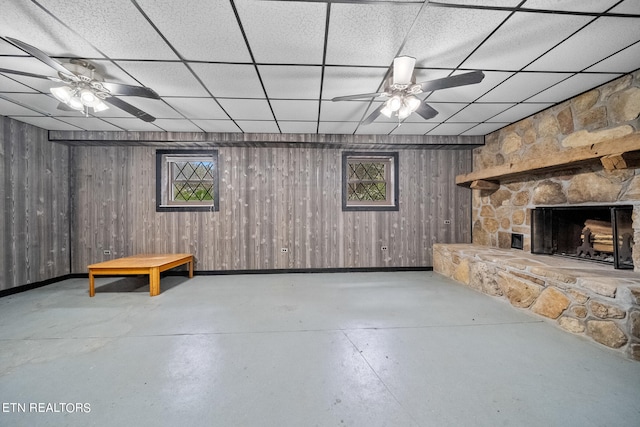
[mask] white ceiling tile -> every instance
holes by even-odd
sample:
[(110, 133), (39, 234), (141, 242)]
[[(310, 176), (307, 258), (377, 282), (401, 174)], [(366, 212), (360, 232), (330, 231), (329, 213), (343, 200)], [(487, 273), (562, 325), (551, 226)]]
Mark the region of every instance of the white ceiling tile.
[[(39, 7), (34, 2), (26, 1), (2, 1), (0, 19), (1, 36), (15, 38), (37, 48), (46, 54), (53, 57), (69, 57), (98, 58), (103, 56), (83, 38), (75, 33)], [(23, 51), (15, 47), (8, 48), (3, 42), (0, 46), (0, 53), (25, 55)], [(25, 21), (32, 25), (25, 26)]]
[(381, 85), (388, 69), (384, 68), (341, 67), (326, 67), (325, 71), (322, 94), (322, 99), (331, 100), (333, 97), (366, 93), (374, 93), (381, 89)]
[(211, 98), (174, 98), (166, 97), (163, 99), (180, 113), (187, 117), (194, 119), (227, 119), (228, 117), (215, 100)]
[[(20, 105), (7, 99), (0, 98), (0, 116), (41, 116), (42, 114), (28, 108)], [(5, 94), (1, 96), (6, 96)]]
[(312, 64), (322, 64), (327, 4), (320, 3), (288, 2), (258, 2), (251, 0), (235, 0), (235, 4), (255, 60), (259, 63)]
[(16, 120), (24, 122), (35, 126), (43, 129), (52, 130), (77, 131), (82, 129), (70, 124), (63, 121), (65, 119), (58, 120), (54, 118), (50, 117), (45, 117), (41, 116), (37, 117), (31, 117), (18, 116), (12, 117)]
[[(447, 8), (443, 8), (427, 5), (408, 37), (407, 41), (402, 50), (402, 54), (417, 57), (416, 65), (423, 67), (436, 67), (455, 68), (508, 16), (508, 12), (502, 11)], [(500, 68), (493, 65), (493, 69)]]
[(610, 12), (615, 13), (637, 14), (640, 9), (640, 0), (624, 0), (622, 3), (612, 9)]
[(261, 85), (254, 65), (234, 64), (211, 64), (191, 63), (190, 66), (206, 86), (213, 96), (220, 97), (264, 98), (265, 95)]
[(7, 78), (5, 75), (0, 75), (0, 92), (35, 92), (26, 81), (30, 81), (41, 80), (25, 77), (19, 79), (24, 82), (24, 84), (13, 79), (20, 76), (18, 76), (11, 74), (6, 74)]
[(323, 101), (321, 104), (321, 108), (320, 119), (323, 121), (353, 121), (358, 122), (362, 119), (364, 114), (368, 109), (369, 103), (362, 101), (347, 101), (339, 102)]
[(433, 128), (427, 134), (434, 135), (459, 135), (464, 133), (474, 126), (475, 126), (475, 123), (443, 123)]
[(374, 121), (374, 122), (367, 125), (360, 125), (357, 129), (355, 133), (358, 134), (385, 135), (386, 135), (393, 131), (398, 125), (399, 123)]
[(484, 103), (482, 104), (471, 104), (450, 118), (449, 121), (458, 123), (475, 122), (482, 122), (500, 113), (513, 106), (515, 104), (505, 103)]
[(564, 0), (560, 1), (554, 0), (528, 0), (524, 6), (527, 9), (536, 9), (555, 10), (579, 12), (594, 12), (599, 13), (604, 12), (616, 3), (619, 0)]
[(331, 8), (326, 57), (326, 64), (376, 65), (381, 66), (387, 66), (391, 64), (406, 36), (422, 5), (405, 3), (392, 4), (388, 3), (372, 4), (345, 4), (333, 3)]
[[(98, 2), (92, 2), (89, 8), (91, 19), (87, 19), (87, 4), (85, 0), (39, 0), (40, 3), (67, 26), (80, 35), (108, 57), (122, 59), (149, 59), (172, 60), (178, 58), (130, 0), (102, 0)], [(114, 34), (126, 34), (126, 37), (114, 37)]]
[(405, 122), (400, 126), (395, 129), (392, 134), (397, 135), (424, 135), (436, 126), (437, 126), (437, 123), (429, 123), (424, 121), (422, 122)]
[(502, 128), (510, 124), (511, 123), (482, 123), (475, 126), (460, 134), (467, 136), (483, 136)]
[(569, 73), (540, 73), (522, 72), (516, 74), (477, 100), (481, 102), (521, 102), (557, 83), (573, 75)]
[(241, 128), (244, 133), (279, 133), (277, 124), (273, 121), (266, 121), (236, 121), (237, 125)]
[(342, 122), (324, 121), (320, 122), (318, 132), (322, 134), (353, 134), (358, 126), (358, 122)]
[(513, 15), (491, 37), (463, 63), (463, 67), (480, 69), (487, 68), (495, 68), (513, 70), (519, 70), (526, 66), (534, 59), (542, 55), (588, 22), (592, 18), (584, 16), (558, 15), (520, 12)]
[(607, 57), (610, 53), (625, 48), (640, 39), (640, 31), (638, 31), (638, 20), (622, 18), (613, 18), (601, 17), (587, 27), (558, 46), (526, 68), (526, 70), (572, 71), (580, 71)]
[(165, 131), (170, 132), (203, 132), (200, 128), (193, 123), (188, 120), (182, 119), (156, 119), (153, 123)]
[(94, 117), (86, 117), (82, 116), (80, 117), (65, 117), (61, 119), (65, 122), (75, 126), (81, 129), (89, 131), (118, 131), (122, 130), (112, 124), (98, 118)]
[(524, 103), (522, 104), (518, 104), (488, 119), (487, 121), (493, 123), (514, 123), (537, 113), (552, 106), (552, 103)]
[(206, 91), (184, 64), (171, 62), (152, 62), (130, 61), (118, 61), (118, 64), (127, 72), (143, 85), (152, 89), (162, 96), (209, 96)]
[(229, 115), (235, 120), (273, 120), (273, 115), (270, 110), (269, 105), (266, 100), (238, 99), (219, 99), (220, 104)]
[(561, 82), (538, 94), (528, 99), (528, 102), (546, 102), (559, 103), (586, 91), (612, 80), (621, 75), (609, 74), (593, 74), (581, 73)]
[[(444, 89), (436, 91), (431, 94), (427, 98), (429, 102), (437, 101), (438, 102), (470, 102), (474, 101), (487, 92), (507, 79), (515, 73), (507, 72), (485, 71), (485, 77), (480, 83)], [(468, 71), (462, 71), (452, 74), (457, 75), (467, 73)], [(447, 74), (440, 77), (446, 77)]]
[(640, 41), (632, 46), (617, 53), (586, 69), (586, 71), (603, 72), (627, 73), (633, 70), (640, 69)]
[(282, 133), (308, 133), (315, 134), (317, 129), (317, 122), (295, 121), (279, 121), (278, 124), (280, 128)]
[(267, 95), (271, 98), (282, 99), (317, 99), (320, 95), (320, 85), (322, 73), (321, 67), (311, 66), (257, 66), (266, 90)]
[[(182, 5), (174, 0), (137, 0), (141, 7), (172, 45), (179, 53), (183, 59), (192, 60), (231, 62), (250, 62), (251, 58), (241, 31), (237, 23), (235, 15), (230, 3), (226, 1), (196, 0), (189, 0), (188, 4)], [(206, 45), (206, 49), (201, 48)]]
[(221, 133), (230, 132), (240, 132), (240, 130), (234, 122), (230, 120), (193, 120), (194, 124), (206, 132), (216, 132)]
[(130, 118), (105, 118), (104, 120), (115, 125), (116, 126), (128, 131), (161, 131), (161, 129), (153, 124), (153, 122), (146, 122), (142, 120), (130, 116)]
[(289, 101), (277, 100), (272, 100), (271, 103), (276, 119), (280, 121), (283, 120), (303, 120), (316, 121), (318, 117), (319, 104), (318, 101), (304, 100)]

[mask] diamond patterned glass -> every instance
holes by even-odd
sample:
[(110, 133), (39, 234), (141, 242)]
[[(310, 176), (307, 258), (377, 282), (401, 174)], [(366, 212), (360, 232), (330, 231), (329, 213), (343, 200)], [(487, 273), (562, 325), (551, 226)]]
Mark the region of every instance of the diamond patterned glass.
[(347, 200), (352, 201), (387, 201), (387, 195), (386, 170), (387, 164), (383, 162), (349, 162), (348, 167), (348, 185)]
[(196, 161), (186, 161), (182, 162), (172, 162), (172, 176), (173, 200), (180, 201), (210, 201), (214, 200), (214, 177), (213, 173), (214, 166), (214, 162)]

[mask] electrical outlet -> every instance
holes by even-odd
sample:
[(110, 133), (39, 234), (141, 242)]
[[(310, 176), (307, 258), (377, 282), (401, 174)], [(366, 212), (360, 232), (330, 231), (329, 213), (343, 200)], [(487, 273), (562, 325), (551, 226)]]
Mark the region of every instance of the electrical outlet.
[(446, 225), (450, 225), (451, 224), (451, 220), (447, 219), (448, 220), (444, 220), (444, 224)]
[(381, 250), (383, 251), (387, 251), (388, 249), (388, 247), (386, 246), (381, 246)]
[(103, 255), (111, 255), (111, 250), (103, 250)]
[(281, 248), (281, 253), (286, 253), (288, 252), (288, 248)]

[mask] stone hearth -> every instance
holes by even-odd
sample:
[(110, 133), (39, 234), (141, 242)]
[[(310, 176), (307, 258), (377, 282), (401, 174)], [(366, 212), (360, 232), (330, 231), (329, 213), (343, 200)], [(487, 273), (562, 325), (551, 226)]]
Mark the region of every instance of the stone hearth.
[(637, 273), (626, 270), (615, 270), (608, 266), (564, 258), (542, 255), (535, 255), (519, 250), (492, 248), (471, 244), (435, 244), (433, 248), (434, 271), (486, 294), (506, 300), (515, 307), (526, 310), (556, 324), (565, 331), (586, 337), (602, 345), (620, 352), (632, 359), (640, 360), (640, 280)]

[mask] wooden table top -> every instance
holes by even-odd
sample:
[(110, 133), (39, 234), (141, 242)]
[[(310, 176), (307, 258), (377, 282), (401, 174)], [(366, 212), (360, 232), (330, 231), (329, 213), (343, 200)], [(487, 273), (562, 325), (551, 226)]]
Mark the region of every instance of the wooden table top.
[(170, 263), (191, 257), (193, 254), (183, 253), (181, 254), (142, 254), (110, 260), (89, 265), (88, 269), (103, 268), (145, 268), (158, 267)]

